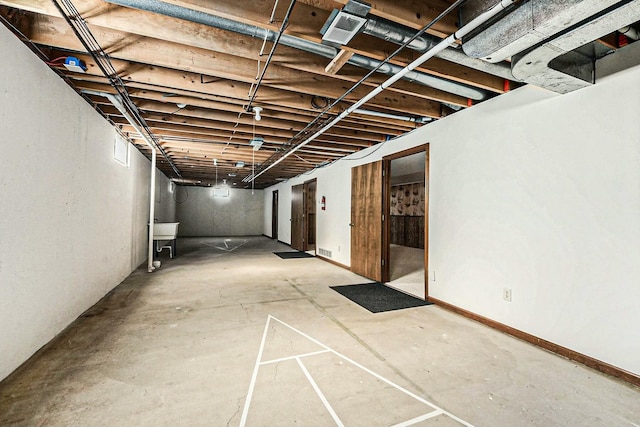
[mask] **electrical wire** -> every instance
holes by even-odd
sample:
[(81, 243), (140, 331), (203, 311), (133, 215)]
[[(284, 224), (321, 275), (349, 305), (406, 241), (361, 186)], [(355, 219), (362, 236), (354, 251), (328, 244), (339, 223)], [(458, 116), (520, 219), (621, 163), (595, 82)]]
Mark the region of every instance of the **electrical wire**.
[(309, 161), (294, 153), (294, 156), (301, 160), (302, 161), (313, 165), (314, 163)]
[[(445, 10), (427, 24), (419, 31), (406, 41), (357, 82), (342, 95), (331, 103), (310, 122), (284, 145), (285, 148), (276, 152), (269, 158), (264, 161), (259, 169), (259, 174), (263, 173), (266, 169), (270, 168), (272, 164), (276, 162), (289, 151), (295, 149), (296, 145), (302, 143), (307, 134), (315, 127), (323, 126), (321, 119), (332, 109), (342, 101), (373, 74), (392, 59), (416, 39), (441, 20), (452, 11), (468, 0), (458, 0), (452, 4)], [(246, 180), (254, 180), (256, 176), (254, 171), (250, 177), (245, 177)]]
[(248, 112), (249, 111), (254, 100), (260, 87), (262, 81), (269, 65), (272, 59), (281, 37), (288, 24), (289, 19), (293, 9), (296, 3), (296, 0), (292, 0), (286, 13), (281, 25), (280, 29), (272, 46), (271, 50), (260, 75), (252, 95), (250, 97), (249, 103), (246, 108)]
[(63, 64), (64, 60), (66, 60), (67, 56), (62, 56), (60, 57), (59, 57), (49, 61), (45, 61), (46, 64), (52, 66), (58, 66)]
[(91, 32), (82, 16), (75, 7), (71, 0), (52, 0), (58, 10), (70, 26), (80, 41), (101, 71), (121, 98), (124, 105), (127, 111), (144, 131), (156, 147), (168, 162), (176, 175), (181, 178), (182, 175), (161, 145), (158, 139), (153, 133), (140, 113), (134, 102), (130, 98), (124, 83), (115, 69), (112, 64), (109, 56), (101, 47)]

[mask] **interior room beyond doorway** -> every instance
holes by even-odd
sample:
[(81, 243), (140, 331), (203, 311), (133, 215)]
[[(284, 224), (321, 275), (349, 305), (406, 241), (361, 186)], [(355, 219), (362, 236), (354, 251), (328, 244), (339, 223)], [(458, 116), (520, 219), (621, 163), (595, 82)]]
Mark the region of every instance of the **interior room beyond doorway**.
[(390, 160), (389, 223), (389, 285), (420, 298), (425, 298), (425, 251), (426, 185), (426, 152), (422, 151), (417, 153)]

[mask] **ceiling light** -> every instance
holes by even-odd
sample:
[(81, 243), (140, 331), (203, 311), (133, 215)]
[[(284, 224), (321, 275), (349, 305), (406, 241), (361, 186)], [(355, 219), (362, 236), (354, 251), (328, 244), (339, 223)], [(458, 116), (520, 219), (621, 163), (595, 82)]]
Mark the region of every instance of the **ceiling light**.
[(179, 109), (182, 109), (186, 107), (188, 105), (185, 103), (179, 103), (177, 104), (176, 104)]
[(228, 176), (231, 177), (235, 177), (238, 175), (235, 173), (229, 173)]
[(241, 168), (245, 166), (245, 163), (242, 161), (237, 161), (235, 165), (236, 168)]
[(260, 114), (263, 109), (262, 107), (253, 107), (253, 110), (255, 114), (255, 119), (256, 121), (260, 121), (261, 120), (261, 116)]
[(217, 159), (215, 158), (214, 157), (213, 162), (214, 166), (217, 166)]

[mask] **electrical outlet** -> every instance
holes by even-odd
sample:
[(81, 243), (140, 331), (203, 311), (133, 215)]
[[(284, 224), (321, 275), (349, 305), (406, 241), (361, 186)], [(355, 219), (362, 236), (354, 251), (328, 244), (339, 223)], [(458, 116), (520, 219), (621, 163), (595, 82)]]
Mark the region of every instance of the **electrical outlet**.
[(509, 288), (504, 288), (503, 291), (503, 299), (506, 301), (512, 301), (512, 290)]

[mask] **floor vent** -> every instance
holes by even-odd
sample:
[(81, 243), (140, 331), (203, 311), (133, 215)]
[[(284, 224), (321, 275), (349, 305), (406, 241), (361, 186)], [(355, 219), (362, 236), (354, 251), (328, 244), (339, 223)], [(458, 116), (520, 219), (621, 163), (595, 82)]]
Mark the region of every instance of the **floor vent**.
[(319, 255), (331, 258), (332, 254), (331, 251), (327, 250), (328, 249), (319, 248), (318, 251)]

